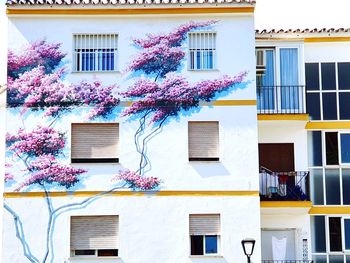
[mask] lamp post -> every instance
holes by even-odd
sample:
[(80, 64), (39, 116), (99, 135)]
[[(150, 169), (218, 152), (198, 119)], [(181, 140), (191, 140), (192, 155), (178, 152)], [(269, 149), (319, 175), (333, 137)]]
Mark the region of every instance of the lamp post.
[(247, 238), (241, 241), (241, 242), (244, 252), (244, 253), (247, 257), (247, 262), (249, 263), (251, 262), (250, 258), (253, 253), (255, 244), (255, 240), (251, 238)]

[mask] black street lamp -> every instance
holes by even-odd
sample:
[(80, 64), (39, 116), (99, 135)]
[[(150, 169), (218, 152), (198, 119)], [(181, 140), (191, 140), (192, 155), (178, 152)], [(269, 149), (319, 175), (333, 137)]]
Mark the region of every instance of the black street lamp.
[(241, 241), (241, 242), (244, 252), (244, 253), (247, 257), (247, 262), (250, 263), (250, 258), (253, 253), (255, 244), (256, 241), (253, 239), (251, 238), (247, 238)]

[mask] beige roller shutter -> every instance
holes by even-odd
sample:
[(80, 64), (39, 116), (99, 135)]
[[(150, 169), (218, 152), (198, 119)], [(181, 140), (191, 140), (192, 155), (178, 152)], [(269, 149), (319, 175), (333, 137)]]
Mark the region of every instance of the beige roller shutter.
[(119, 223), (118, 216), (72, 216), (71, 219), (71, 239), (70, 237), (71, 250), (79, 250), (102, 249), (118, 249), (118, 227)]
[(191, 214), (189, 218), (190, 222), (189, 223), (190, 227), (189, 232), (190, 230), (190, 235), (219, 235), (220, 233), (220, 214)]
[(88, 124), (72, 124), (72, 159), (95, 159), (114, 158), (118, 158), (119, 130), (119, 124), (115, 123), (90, 123)]
[(219, 158), (219, 122), (188, 122), (189, 138), (189, 158)]

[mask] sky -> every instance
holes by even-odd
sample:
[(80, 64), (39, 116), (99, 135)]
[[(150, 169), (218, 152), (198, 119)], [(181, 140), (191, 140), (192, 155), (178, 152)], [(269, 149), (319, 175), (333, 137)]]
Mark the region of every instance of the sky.
[[(255, 12), (255, 27), (258, 29), (294, 29), (298, 28), (302, 29), (309, 28), (350, 28), (350, 0), (257, 0)], [(6, 68), (7, 46), (7, 19), (5, 13), (5, 0), (0, 0), (0, 85), (6, 83)], [(4, 166), (3, 162), (4, 152), (4, 147), (3, 143), (4, 139), (4, 128), (5, 121), (3, 109), (0, 108), (0, 176), (3, 175), (2, 170)], [(0, 209), (0, 231), (2, 224), (2, 209)], [(0, 191), (2, 188), (2, 184), (3, 180), (0, 179)], [(0, 198), (0, 207), (2, 207), (2, 198)], [(1, 239), (1, 230), (0, 232), (0, 241)]]

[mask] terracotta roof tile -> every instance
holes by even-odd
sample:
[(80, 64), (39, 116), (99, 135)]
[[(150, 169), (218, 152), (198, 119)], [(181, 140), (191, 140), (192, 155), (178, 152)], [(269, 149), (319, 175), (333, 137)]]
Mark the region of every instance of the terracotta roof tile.
[(6, 4), (9, 6), (16, 5), (136, 5), (140, 4), (144, 5), (171, 4), (236, 4), (255, 5), (256, 1), (254, 0), (7, 0)]
[(301, 39), (311, 37), (327, 37), (346, 36), (350, 36), (350, 28), (313, 28), (311, 29), (307, 28), (305, 29), (272, 29), (268, 30), (266, 29), (256, 30), (255, 34), (257, 39), (258, 38), (264, 39), (275, 38), (299, 38)]

